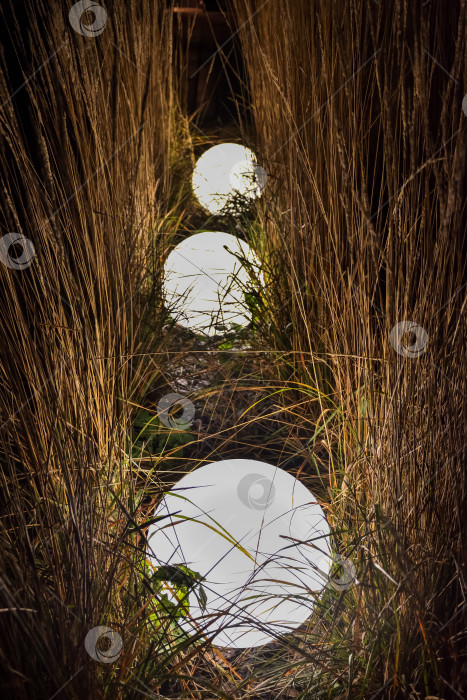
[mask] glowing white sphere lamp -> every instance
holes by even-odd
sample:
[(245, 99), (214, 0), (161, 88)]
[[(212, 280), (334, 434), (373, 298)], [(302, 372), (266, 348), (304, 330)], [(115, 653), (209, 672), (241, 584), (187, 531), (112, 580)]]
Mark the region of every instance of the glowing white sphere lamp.
[(256, 161), (254, 153), (249, 149), (241, 145), (232, 143), (223, 143), (215, 146), (207, 150), (197, 161), (192, 178), (192, 184), (194, 193), (201, 205), (212, 214), (220, 214), (225, 212), (236, 213), (254, 200), (260, 197), (266, 186), (267, 176), (266, 172)]
[(164, 498), (155, 513), (166, 518), (148, 529), (149, 557), (154, 566), (167, 565), (183, 565), (205, 577), (202, 585), (207, 596), (207, 604), (203, 607), (194, 591), (189, 593), (189, 616), (180, 621), (182, 628), (189, 633), (202, 633), (217, 646), (240, 648), (261, 646), (297, 628), (309, 618), (313, 610), (314, 592), (322, 592), (332, 564), (329, 527), (323, 512), (310, 491), (299, 481), (282, 469), (255, 460), (233, 459), (213, 463), (195, 470), (182, 478)]
[[(230, 234), (219, 232), (202, 232), (191, 236), (184, 240), (171, 251), (165, 265), (163, 286), (166, 308), (180, 325), (206, 335), (220, 334), (237, 326), (245, 327), (251, 320), (251, 313), (245, 301), (245, 292), (252, 287), (248, 266), (253, 266), (256, 272), (259, 267), (259, 262), (254, 252), (247, 243)], [(262, 280), (259, 271), (257, 280)]]

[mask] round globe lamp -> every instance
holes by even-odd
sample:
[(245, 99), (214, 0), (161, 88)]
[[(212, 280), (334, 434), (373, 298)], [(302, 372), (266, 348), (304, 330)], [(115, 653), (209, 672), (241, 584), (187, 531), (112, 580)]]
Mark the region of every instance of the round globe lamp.
[(247, 326), (251, 320), (251, 312), (246, 302), (246, 294), (252, 287), (252, 279), (250, 273), (256, 274), (258, 282), (263, 282), (259, 270), (259, 261), (254, 252), (247, 243), (230, 234), (219, 232), (202, 232), (191, 236), (184, 240), (171, 251), (165, 265), (163, 286), (166, 307), (177, 323), (196, 332), (210, 336), (224, 333), (237, 327)]
[(201, 634), (220, 647), (246, 648), (264, 645), (294, 630), (307, 620), (312, 613), (315, 597), (325, 586), (332, 563), (329, 527), (323, 512), (312, 493), (299, 481), (282, 469), (259, 461), (247, 459), (234, 459), (215, 462), (199, 468), (184, 476), (162, 500), (154, 514), (165, 518), (150, 527), (148, 535), (149, 557), (154, 567), (180, 565), (200, 575), (206, 599), (201, 603), (195, 587), (189, 593), (189, 615), (181, 619), (180, 625), (188, 633)]
[(264, 169), (257, 163), (254, 153), (249, 149), (241, 145), (233, 143), (223, 143), (208, 149), (197, 161), (192, 178), (192, 184), (194, 193), (203, 208), (212, 214), (217, 215), (225, 213), (237, 214), (250, 205), (252, 201), (260, 197), (266, 187), (267, 175)]

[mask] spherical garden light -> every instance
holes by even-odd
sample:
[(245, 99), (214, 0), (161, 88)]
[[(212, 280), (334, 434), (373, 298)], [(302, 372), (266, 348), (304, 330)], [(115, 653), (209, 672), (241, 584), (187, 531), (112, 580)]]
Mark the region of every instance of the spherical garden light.
[(188, 633), (202, 633), (219, 646), (243, 648), (263, 645), (296, 628), (308, 619), (313, 609), (313, 592), (320, 592), (326, 583), (332, 562), (329, 537), (330, 531), (322, 510), (311, 493), (304, 485), (282, 469), (254, 460), (234, 459), (212, 463), (185, 475), (163, 499), (156, 511), (156, 516), (165, 516), (163, 520), (151, 526), (148, 533), (149, 557), (155, 567), (184, 567), (202, 577), (203, 603), (195, 586), (188, 592), (189, 616), (181, 618), (181, 627)]
[[(189, 237), (174, 248), (167, 258), (164, 275), (164, 293), (166, 307), (180, 325), (207, 335), (222, 333), (236, 326), (247, 326), (251, 320), (251, 312), (246, 304), (245, 295), (251, 287), (251, 278), (249, 273), (259, 269), (259, 261), (247, 243), (230, 234), (219, 232), (202, 232)], [(258, 280), (262, 279), (258, 272)]]
[(238, 144), (226, 143), (209, 148), (197, 161), (192, 178), (193, 191), (201, 205), (212, 214), (220, 214), (225, 212), (238, 213), (254, 200), (261, 196), (266, 184), (267, 176), (265, 171), (257, 162), (252, 150)]

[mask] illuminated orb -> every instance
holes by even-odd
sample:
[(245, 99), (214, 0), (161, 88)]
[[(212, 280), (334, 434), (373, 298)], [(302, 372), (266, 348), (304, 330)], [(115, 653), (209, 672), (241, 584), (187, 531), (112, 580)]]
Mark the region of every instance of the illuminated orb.
[(163, 499), (156, 511), (156, 516), (166, 516), (163, 520), (149, 527), (149, 557), (153, 565), (182, 565), (204, 577), (203, 586), (208, 599), (204, 610), (195, 589), (188, 594), (189, 616), (180, 620), (181, 628), (188, 633), (203, 632), (216, 646), (242, 648), (261, 646), (295, 629), (311, 616), (314, 601), (313, 592), (321, 592), (326, 584), (332, 563), (329, 528), (323, 512), (313, 495), (304, 485), (282, 469), (254, 460), (234, 459), (212, 463), (197, 469), (182, 478)]
[(197, 161), (192, 178), (192, 184), (195, 195), (202, 206), (212, 214), (220, 214), (224, 212), (236, 213), (254, 200), (260, 197), (266, 185), (267, 175), (265, 171), (256, 161), (255, 156), (251, 150), (238, 144), (226, 143), (209, 148)]
[(246, 326), (251, 320), (251, 313), (245, 302), (245, 292), (251, 288), (251, 279), (243, 260), (256, 269), (260, 266), (257, 257), (247, 243), (230, 234), (219, 232), (203, 232), (191, 236), (184, 240), (172, 250), (166, 261), (163, 284), (166, 308), (180, 325), (198, 332), (208, 335), (220, 334), (236, 326)]

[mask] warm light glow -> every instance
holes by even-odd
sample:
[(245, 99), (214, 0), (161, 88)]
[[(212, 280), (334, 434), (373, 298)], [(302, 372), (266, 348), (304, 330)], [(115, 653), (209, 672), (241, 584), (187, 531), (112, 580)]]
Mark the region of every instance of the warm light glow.
[(251, 288), (252, 284), (248, 271), (236, 255), (258, 268), (260, 263), (247, 243), (230, 234), (219, 232), (202, 232), (189, 237), (176, 246), (166, 260), (164, 280), (165, 303), (170, 312), (180, 325), (208, 335), (221, 334), (235, 325), (246, 326), (251, 320), (251, 314), (245, 302), (245, 290)]
[[(283, 470), (262, 462), (244, 459), (235, 459), (212, 463), (185, 475), (165, 497), (156, 511), (156, 515), (167, 515), (163, 526), (154, 523), (149, 529), (149, 556), (154, 565), (184, 565), (206, 578), (202, 584), (207, 595), (207, 607), (203, 610), (194, 592), (189, 593), (190, 617), (180, 622), (184, 630), (194, 632), (202, 628), (215, 645), (240, 648), (260, 646), (296, 628), (308, 619), (312, 612), (314, 599), (310, 591), (320, 592), (325, 585), (332, 561), (329, 540), (330, 531), (322, 510), (314, 497), (303, 484)], [(311, 542), (312, 546), (299, 543), (304, 541)]]
[(252, 150), (238, 144), (227, 143), (215, 146), (207, 150), (198, 160), (192, 178), (193, 190), (201, 205), (212, 214), (219, 214), (225, 212), (237, 213), (253, 200), (261, 196), (266, 184), (267, 176), (265, 171), (257, 162)]

